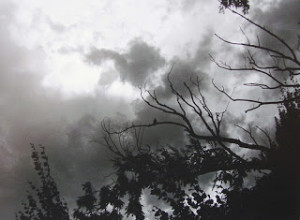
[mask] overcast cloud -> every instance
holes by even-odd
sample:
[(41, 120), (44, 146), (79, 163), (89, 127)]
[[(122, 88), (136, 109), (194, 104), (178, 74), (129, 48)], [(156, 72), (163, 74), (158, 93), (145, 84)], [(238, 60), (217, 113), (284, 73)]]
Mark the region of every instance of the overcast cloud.
[(165, 64), (164, 58), (160, 55), (158, 50), (153, 47), (148, 45), (144, 42), (137, 40), (130, 43), (130, 48), (129, 53), (121, 54), (116, 51), (109, 50), (103, 49), (99, 50), (94, 48), (87, 56), (87, 61), (95, 65), (100, 65), (106, 60), (110, 60), (114, 61), (115, 66), (119, 73), (121, 80), (130, 82), (134, 86), (138, 86), (140, 87), (145, 84), (145, 82), (149, 75), (151, 75)]
[[(50, 5), (44, 1), (14, 1), (2, 0), (0, 4), (0, 122), (0, 219), (11, 220), (25, 196), (26, 181), (36, 179), (30, 159), (30, 143), (45, 145), (53, 172), (63, 196), (70, 202), (80, 194), (81, 184), (90, 180), (97, 186), (108, 180), (103, 177), (110, 172), (109, 151), (98, 142), (102, 137), (100, 123), (104, 118), (124, 122), (152, 122), (154, 118), (161, 120), (168, 120), (170, 116), (148, 108), (139, 98), (139, 87), (145, 87), (156, 91), (162, 101), (172, 104), (174, 100), (168, 86), (167, 73), (172, 69), (171, 79), (177, 90), (186, 95), (183, 82), (197, 76), (201, 79), (200, 87), (207, 96), (212, 109), (222, 110), (227, 101), (211, 87), (211, 79), (214, 78), (218, 84), (232, 89), (235, 94), (243, 95), (239, 82), (252, 79), (239, 73), (231, 74), (222, 72), (211, 63), (208, 54), (211, 53), (219, 58), (229, 59), (242, 53), (225, 46), (213, 36), (215, 32), (229, 39), (240, 40), (239, 26), (250, 29), (239, 17), (227, 12), (223, 14), (218, 13), (218, 1), (205, 2), (188, 0), (166, 1), (100, 1), (102, 3), (82, 1), (51, 1)], [(294, 43), (299, 30), (299, 13), (300, 5), (297, 0), (289, 0), (270, 5), (267, 1), (254, 1), (251, 6), (249, 16), (259, 23), (271, 24), (272, 29)], [(143, 143), (156, 145), (167, 143), (177, 146), (183, 144), (184, 135), (181, 129), (174, 127), (161, 127), (145, 131)], [(243, 123), (254, 117), (271, 122), (275, 116), (264, 110), (243, 117), (235, 112), (244, 112), (233, 104), (227, 120)], [(235, 58), (232, 63), (239, 63), (242, 59)], [(260, 33), (261, 39), (268, 39)], [(260, 94), (251, 93), (254, 97)]]

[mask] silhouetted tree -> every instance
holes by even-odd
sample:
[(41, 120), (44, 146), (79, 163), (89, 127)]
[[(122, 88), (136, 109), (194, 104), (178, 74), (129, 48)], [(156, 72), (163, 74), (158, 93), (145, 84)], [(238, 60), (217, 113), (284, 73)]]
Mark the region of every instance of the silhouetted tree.
[(34, 145), (31, 143), (32, 153), (31, 157), (34, 164), (34, 168), (39, 178), (40, 186), (36, 186), (31, 182), (29, 182), (30, 190), (28, 191), (27, 202), (22, 202), (23, 210), (18, 212), (16, 215), (16, 220), (69, 220), (68, 208), (66, 203), (61, 199), (60, 194), (58, 190), (57, 185), (50, 172), (50, 168), (48, 158), (45, 152), (45, 148), (41, 146), (40, 151), (36, 149)]
[(103, 220), (107, 219), (108, 220), (113, 219), (117, 220), (122, 218), (120, 211), (123, 206), (123, 201), (119, 199), (121, 192), (115, 191), (108, 186), (102, 187), (100, 191), (95, 190), (90, 182), (86, 182), (83, 186), (84, 195), (77, 199), (77, 207), (74, 211), (73, 216), (75, 219), (82, 220)]
[[(300, 141), (298, 132), (300, 128), (300, 99), (285, 102), (280, 106), (279, 113), (279, 118), (276, 118), (277, 125), (276, 128), (276, 138), (277, 142), (275, 148), (266, 159), (270, 164), (269, 173), (264, 175), (258, 179), (255, 186), (251, 188), (238, 188), (230, 190), (226, 189), (221, 191), (225, 196), (226, 202), (222, 204), (222, 208), (226, 210), (225, 214), (223, 219), (292, 219), (299, 219), (300, 213), (300, 169), (299, 165), (300, 149)], [(299, 90), (285, 93), (285, 99), (289, 100), (293, 97), (299, 96)]]
[[(108, 147), (114, 154), (114, 164), (116, 168), (116, 179), (112, 185), (120, 190), (118, 195), (122, 198), (128, 198), (127, 202), (124, 207), (127, 214), (132, 215), (139, 219), (144, 219), (143, 209), (141, 201), (142, 193), (157, 198), (162, 207), (151, 204), (154, 216), (158, 219), (295, 219), (299, 217), (299, 164), (297, 160), (299, 156), (299, 138), (297, 132), (300, 125), (299, 120), (299, 97), (297, 77), (300, 73), (300, 63), (298, 59), (298, 52), (291, 47), (286, 41), (264, 27), (233, 11), (267, 35), (275, 40), (279, 49), (262, 45), (259, 39), (255, 44), (248, 39), (246, 43), (231, 42), (218, 36), (223, 41), (231, 45), (244, 46), (247, 50), (247, 62), (245, 66), (233, 67), (212, 57), (212, 61), (222, 68), (231, 71), (253, 71), (268, 79), (258, 83), (245, 83), (245, 85), (255, 87), (264, 91), (281, 91), (283, 96), (275, 100), (258, 100), (247, 98), (234, 98), (221, 88), (214, 84), (219, 91), (233, 101), (254, 104), (246, 112), (252, 111), (266, 105), (281, 105), (277, 126), (276, 140), (272, 140), (266, 131), (257, 127), (256, 131), (260, 131), (260, 135), (267, 140), (267, 144), (261, 144), (254, 135), (253, 130), (240, 127), (249, 137), (251, 141), (245, 141), (241, 138), (229, 136), (222, 125), (225, 112), (213, 113), (210, 109), (201, 91), (199, 78), (191, 79), (189, 83), (184, 83), (185, 92), (179, 91), (171, 81), (171, 71), (168, 76), (169, 87), (177, 102), (177, 108), (164, 102), (156, 95), (155, 91), (141, 91), (141, 96), (143, 100), (149, 107), (173, 116), (174, 120), (161, 120), (147, 124), (134, 124), (118, 131), (111, 129), (108, 123), (103, 122), (103, 128), (106, 133), (105, 140)], [(179, 149), (169, 146), (156, 150), (148, 146), (141, 145), (138, 136), (139, 129), (158, 126), (169, 125), (181, 127), (189, 139), (187, 145)], [(214, 185), (219, 191), (219, 195), (214, 200), (205, 192), (198, 177), (209, 173), (215, 173)], [(251, 188), (245, 188), (244, 181), (248, 176), (250, 172), (268, 172), (257, 180), (257, 184)], [(263, 52), (264, 61), (255, 52)], [(197, 129), (200, 123), (203, 129)], [(255, 151), (260, 154), (251, 154)]]

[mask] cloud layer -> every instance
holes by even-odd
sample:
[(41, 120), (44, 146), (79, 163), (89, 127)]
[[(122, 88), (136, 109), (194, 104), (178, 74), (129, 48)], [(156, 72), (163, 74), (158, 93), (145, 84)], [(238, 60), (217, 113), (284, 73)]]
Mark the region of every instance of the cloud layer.
[(146, 44), (144, 41), (137, 40), (130, 43), (130, 48), (128, 53), (122, 54), (116, 51), (104, 49), (93, 49), (86, 57), (87, 61), (95, 65), (100, 65), (106, 60), (112, 60), (114, 63), (120, 75), (121, 81), (129, 81), (132, 85), (137, 86), (142, 86), (145, 82), (147, 80), (148, 76), (152, 74), (160, 68), (165, 64), (165, 59), (160, 55), (159, 51), (155, 48)]
[[(72, 201), (79, 195), (81, 184), (89, 179), (97, 186), (108, 180), (103, 177), (110, 172), (110, 154), (100, 142), (102, 135), (100, 124), (102, 119), (109, 117), (118, 122), (152, 122), (154, 118), (158, 120), (169, 120), (170, 116), (152, 109), (139, 100), (134, 102), (131, 98), (124, 98), (123, 94), (112, 95), (108, 92), (114, 82), (121, 81), (120, 85), (127, 84), (134, 92), (137, 87), (145, 86), (151, 90), (155, 90), (163, 102), (174, 105), (174, 98), (169, 88), (167, 74), (172, 67), (171, 79), (176, 89), (186, 95), (183, 82), (197, 76), (201, 79), (201, 90), (208, 95), (208, 101), (214, 109), (223, 109), (224, 99), (211, 89), (211, 78), (217, 77), (220, 84), (231, 85), (246, 78), (238, 74), (230, 77), (212, 66), (208, 54), (219, 45), (213, 37), (215, 30), (224, 30), (224, 35), (232, 37), (233, 26), (226, 30), (210, 18), (220, 16), (224, 25), (237, 20), (231, 15), (219, 15), (216, 3), (201, 5), (195, 1), (167, 1), (162, 5), (153, 7), (155, 30), (159, 30), (160, 22), (173, 25), (165, 26), (161, 33), (153, 33), (140, 36), (133, 28), (128, 41), (121, 42), (126, 46), (121, 49), (111, 48), (112, 41), (105, 47), (100, 43), (84, 43), (93, 40), (100, 42), (106, 38), (106, 32), (102, 34), (98, 31), (90, 33), (85, 29), (81, 32), (76, 32), (83, 23), (85, 28), (89, 27), (89, 14), (85, 15), (83, 20), (78, 19), (76, 11), (68, 11), (75, 19), (67, 18), (64, 25), (52, 16), (43, 16), (44, 10), (36, 11), (36, 20), (27, 18), (16, 4), (1, 1), (0, 6), (0, 28), (1, 32), (0, 45), (0, 185), (1, 220), (12, 219), (21, 202), (25, 197), (26, 181), (36, 178), (30, 158), (30, 150), (29, 143), (41, 144), (45, 146), (53, 172), (63, 195), (68, 201)], [(64, 54), (56, 60), (63, 62), (66, 57), (76, 55), (76, 61), (89, 70), (90, 66), (100, 69), (99, 78), (91, 92), (67, 96), (61, 91), (45, 85), (45, 77), (57, 68), (51, 68), (54, 54)], [(278, 30), (282, 36), (293, 42), (294, 26), (300, 21), (298, 1), (282, 1), (262, 12), (253, 5), (253, 15), (250, 8), (250, 15), (254, 17), (258, 23), (273, 24), (274, 30)], [(178, 146), (183, 145), (184, 135), (182, 130), (176, 127), (160, 127), (144, 131), (143, 142), (157, 146), (166, 143)], [(36, 39), (42, 45), (36, 45), (24, 36), (15, 36), (13, 31), (20, 18), (29, 24), (23, 31)], [(219, 47), (219, 52), (230, 57), (228, 48)], [(107, 4), (101, 13), (108, 13), (115, 8)], [(234, 123), (248, 120), (236, 114), (237, 119), (231, 119)], [(112, 63), (111, 69), (101, 69), (107, 61)], [(206, 17), (199, 21), (197, 14), (203, 13)], [(145, 19), (145, 24), (151, 24), (151, 15)], [(69, 65), (72, 70), (76, 69), (77, 65), (71, 62)], [(204, 23), (210, 23), (211, 27), (199, 26)], [(76, 76), (71, 71), (69, 80)], [(41, 20), (46, 21), (47, 25), (40, 25)], [(238, 108), (232, 107), (233, 111), (241, 112)], [(76, 42), (76, 34), (82, 38)], [(141, 28), (143, 21), (136, 23)], [(60, 12), (58, 17), (63, 17), (64, 13)], [(209, 9), (216, 10), (210, 13)], [(67, 38), (69, 43), (64, 43)], [(68, 5), (67, 0), (64, 5)]]

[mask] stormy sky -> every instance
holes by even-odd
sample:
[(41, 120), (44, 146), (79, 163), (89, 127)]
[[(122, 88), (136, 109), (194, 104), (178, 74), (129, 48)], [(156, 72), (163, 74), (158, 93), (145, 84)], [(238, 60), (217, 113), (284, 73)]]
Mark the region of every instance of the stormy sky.
[[(104, 177), (111, 171), (109, 152), (102, 143), (101, 121), (110, 119), (119, 123), (131, 121), (149, 123), (155, 118), (159, 120), (165, 119), (169, 116), (148, 108), (141, 100), (139, 88), (155, 89), (163, 102), (171, 103), (174, 97), (168, 88), (167, 74), (172, 67), (171, 79), (178, 90), (184, 93), (183, 82), (195, 76), (199, 76), (201, 89), (206, 96), (212, 109), (218, 111), (225, 110), (228, 100), (214, 89), (211, 82), (212, 78), (219, 85), (223, 85), (231, 94), (248, 95), (253, 97), (272, 98), (273, 93), (265, 97), (256, 90), (250, 92), (241, 86), (242, 82), (249, 82), (257, 80), (256, 74), (231, 73), (221, 70), (210, 60), (209, 55), (236, 65), (243, 60), (241, 48), (228, 46), (215, 37), (215, 33), (227, 39), (239, 41), (245, 40), (240, 28), (246, 31), (250, 37), (258, 34), (263, 41), (272, 46), (272, 41), (252, 27), (238, 16), (227, 11), (219, 13), (219, 1), (169, 0), (117, 0), (113, 1), (57, 0), (48, 1), (36, 0), (0, 0), (0, 7), (0, 150), (0, 207), (1, 219), (7, 220), (12, 219), (24, 199), (28, 180), (35, 180), (36, 178), (30, 158), (30, 143), (45, 145), (53, 175), (64, 198), (72, 205), (72, 201), (80, 195), (81, 184), (90, 180), (96, 187), (107, 181)], [(257, 22), (266, 26), (296, 46), (297, 36), (300, 32), (300, 4), (298, 0), (256, 0), (250, 2), (251, 6), (248, 16)], [(244, 115), (244, 110), (248, 107), (230, 103), (227, 123), (249, 123), (254, 119), (271, 129), (277, 108), (263, 108), (258, 111)], [(147, 130), (143, 141), (147, 144), (159, 145), (165, 143), (180, 145), (184, 137), (182, 130), (173, 127), (152, 129)], [(226, 132), (232, 132), (229, 127)]]

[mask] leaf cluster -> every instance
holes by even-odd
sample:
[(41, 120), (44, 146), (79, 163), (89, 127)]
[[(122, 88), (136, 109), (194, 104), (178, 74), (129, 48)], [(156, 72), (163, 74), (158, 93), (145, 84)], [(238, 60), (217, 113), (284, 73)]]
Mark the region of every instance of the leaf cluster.
[(23, 210), (18, 212), (15, 219), (26, 220), (38, 220), (42, 219), (47, 220), (54, 220), (58, 219), (65, 220), (69, 220), (68, 208), (66, 203), (61, 199), (59, 191), (56, 183), (54, 179), (51, 175), (48, 157), (45, 152), (45, 148), (41, 145), (38, 150), (32, 143), (31, 146), (32, 152), (31, 156), (34, 166), (34, 168), (39, 178), (40, 186), (37, 186), (31, 182), (29, 182), (30, 190), (28, 190), (27, 202), (22, 202)]

